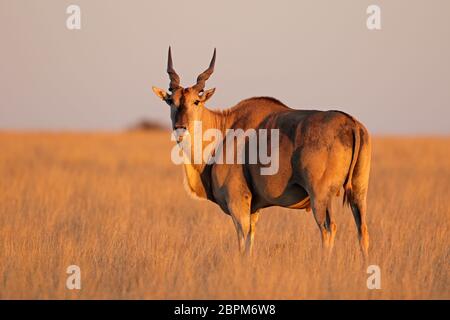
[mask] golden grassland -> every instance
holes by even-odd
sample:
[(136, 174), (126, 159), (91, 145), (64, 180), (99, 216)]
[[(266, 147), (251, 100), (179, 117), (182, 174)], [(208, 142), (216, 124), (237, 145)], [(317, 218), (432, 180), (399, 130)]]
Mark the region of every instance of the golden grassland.
[[(381, 266), (381, 290), (368, 290), (366, 267), (359, 252), (356, 230), (350, 210), (340, 205), (341, 199), (336, 199), (335, 207), (338, 226), (335, 250), (327, 264), (321, 260), (320, 236), (311, 212), (278, 208), (263, 209), (256, 235), (254, 255), (250, 260), (238, 256), (235, 231), (231, 219), (210, 202), (193, 200), (185, 193), (182, 181), (182, 168), (170, 163), (170, 133), (156, 131), (144, 133), (0, 133), (0, 298), (83, 299), (161, 299), (170, 298), (309, 299), (324, 298), (383, 299), (398, 298), (427, 299), (431, 298), (450, 299), (449, 245), (450, 233), (449, 193), (450, 187), (450, 138), (375, 138), (368, 204), (368, 224), (371, 237), (371, 249), (368, 263)], [(65, 288), (67, 265), (80, 265), (83, 289), (70, 291)]]

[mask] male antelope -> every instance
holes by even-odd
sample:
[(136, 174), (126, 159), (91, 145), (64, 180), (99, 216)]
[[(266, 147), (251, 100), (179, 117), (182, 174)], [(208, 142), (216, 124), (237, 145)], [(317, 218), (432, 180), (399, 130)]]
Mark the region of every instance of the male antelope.
[(255, 164), (184, 163), (185, 175), (188, 188), (198, 197), (205, 198), (218, 204), (224, 212), (232, 217), (237, 232), (240, 252), (251, 252), (255, 231), (260, 209), (272, 206), (278, 206), (296, 209), (311, 209), (321, 233), (323, 247), (331, 251), (336, 233), (336, 223), (330, 206), (332, 197), (339, 195), (340, 188), (344, 186), (344, 202), (349, 203), (356, 223), (360, 243), (363, 254), (367, 257), (369, 241), (366, 219), (366, 199), (370, 168), (371, 146), (369, 134), (365, 127), (351, 116), (339, 111), (294, 110), (274, 98), (266, 97), (256, 97), (244, 100), (230, 109), (219, 111), (206, 108), (205, 103), (213, 95), (215, 88), (204, 91), (206, 81), (213, 73), (216, 55), (215, 50), (208, 69), (199, 75), (196, 84), (187, 88), (180, 87), (180, 79), (173, 67), (170, 47), (169, 46), (167, 71), (170, 78), (169, 93), (153, 86), (154, 93), (170, 106), (173, 129), (192, 132), (194, 121), (200, 121), (204, 131), (213, 128), (221, 130), (226, 141), (225, 130), (230, 129), (279, 129), (279, 171), (272, 175), (262, 175), (260, 169), (265, 166), (259, 162)]

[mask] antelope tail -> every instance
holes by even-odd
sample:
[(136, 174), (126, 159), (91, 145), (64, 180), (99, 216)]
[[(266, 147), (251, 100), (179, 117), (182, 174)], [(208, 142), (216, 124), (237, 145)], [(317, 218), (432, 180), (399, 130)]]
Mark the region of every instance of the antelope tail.
[(355, 126), (353, 129), (353, 135), (354, 141), (352, 153), (352, 158), (348, 174), (343, 186), (344, 188), (343, 205), (348, 204), (350, 200), (351, 202), (352, 196), (352, 180), (354, 171), (358, 158), (361, 144), (360, 131), (359, 125), (355, 122)]

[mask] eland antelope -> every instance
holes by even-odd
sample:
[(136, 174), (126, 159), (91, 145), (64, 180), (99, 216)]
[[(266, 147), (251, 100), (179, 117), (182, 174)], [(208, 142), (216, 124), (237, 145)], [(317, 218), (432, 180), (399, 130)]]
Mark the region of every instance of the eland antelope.
[[(371, 154), (371, 143), (369, 134), (366, 128), (352, 116), (340, 111), (296, 110), (271, 97), (255, 97), (243, 100), (233, 107), (225, 110), (214, 110), (207, 108), (205, 104), (215, 92), (215, 88), (205, 90), (205, 83), (214, 71), (216, 49), (208, 68), (198, 76), (196, 84), (185, 88), (180, 85), (180, 79), (174, 69), (169, 46), (167, 71), (170, 79), (169, 92), (153, 86), (154, 93), (169, 105), (173, 129), (178, 131), (193, 132), (193, 122), (200, 122), (204, 130), (214, 128), (224, 133), (224, 140), (228, 139), (226, 133), (227, 129), (277, 129), (279, 133), (279, 170), (273, 175), (262, 175), (260, 168), (266, 166), (259, 161), (255, 163), (217, 163), (205, 161), (198, 163), (188, 162), (184, 164), (186, 185), (190, 192), (201, 198), (207, 199), (217, 204), (227, 214), (231, 216), (236, 229), (240, 251), (251, 253), (256, 226), (261, 209), (272, 206), (311, 210), (320, 231), (323, 246), (329, 253), (333, 246), (337, 228), (331, 205), (332, 198), (339, 195), (340, 188), (344, 189), (343, 202), (349, 204), (355, 220), (362, 252), (367, 258), (369, 243), (369, 237), (366, 222), (366, 201), (369, 177)], [(180, 135), (179, 143), (185, 135)]]

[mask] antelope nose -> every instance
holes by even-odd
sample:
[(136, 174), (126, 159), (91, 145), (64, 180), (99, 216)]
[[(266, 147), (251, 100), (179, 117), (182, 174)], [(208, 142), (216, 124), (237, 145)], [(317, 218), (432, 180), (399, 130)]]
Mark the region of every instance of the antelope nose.
[(178, 129), (185, 130), (186, 130), (186, 126), (182, 125), (175, 125), (174, 128), (174, 130), (180, 130)]
[(186, 126), (176, 124), (175, 126), (174, 124), (174, 137), (175, 137), (177, 142), (180, 143), (183, 139), (185, 134), (187, 133)]

